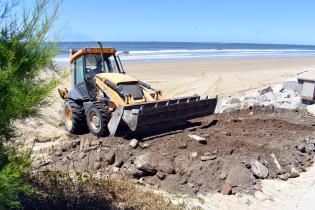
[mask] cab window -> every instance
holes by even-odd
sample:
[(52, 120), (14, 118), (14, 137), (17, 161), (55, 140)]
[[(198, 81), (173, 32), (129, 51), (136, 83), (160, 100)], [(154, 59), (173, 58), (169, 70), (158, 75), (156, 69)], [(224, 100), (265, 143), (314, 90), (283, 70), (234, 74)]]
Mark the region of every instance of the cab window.
[(83, 57), (81, 56), (80, 58), (76, 59), (75, 64), (75, 84), (78, 84), (84, 82), (84, 75), (83, 70), (84, 72), (83, 63)]

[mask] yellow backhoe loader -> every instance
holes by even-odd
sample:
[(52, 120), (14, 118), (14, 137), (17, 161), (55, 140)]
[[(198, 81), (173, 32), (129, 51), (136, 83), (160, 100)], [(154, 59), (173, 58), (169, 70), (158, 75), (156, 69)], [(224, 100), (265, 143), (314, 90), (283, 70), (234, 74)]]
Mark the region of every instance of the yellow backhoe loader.
[(63, 114), (65, 126), (68, 131), (75, 134), (86, 132), (88, 128), (96, 136), (117, 135), (122, 130), (129, 132), (144, 133), (161, 128), (170, 127), (191, 119), (205, 116), (213, 114), (217, 103), (217, 97), (201, 99), (198, 95), (187, 97), (165, 99), (160, 91), (153, 88), (149, 85), (132, 77), (127, 75), (124, 70), (116, 49), (110, 48), (103, 48), (99, 41), (99, 48), (86, 48), (78, 50), (70, 50), (70, 63), (72, 86), (72, 90), (62, 89), (58, 90), (60, 95), (64, 100)]

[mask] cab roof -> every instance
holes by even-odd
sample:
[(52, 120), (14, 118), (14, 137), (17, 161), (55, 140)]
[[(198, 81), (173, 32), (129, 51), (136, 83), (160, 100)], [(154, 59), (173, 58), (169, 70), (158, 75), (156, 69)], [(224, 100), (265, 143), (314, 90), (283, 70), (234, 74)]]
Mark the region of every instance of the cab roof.
[[(82, 55), (87, 54), (93, 53), (100, 54), (101, 52), (100, 48), (84, 48), (79, 50), (71, 49), (70, 50), (70, 63), (72, 63), (74, 59)], [(102, 50), (104, 54), (114, 54), (118, 51), (116, 49), (112, 48), (103, 48)]]

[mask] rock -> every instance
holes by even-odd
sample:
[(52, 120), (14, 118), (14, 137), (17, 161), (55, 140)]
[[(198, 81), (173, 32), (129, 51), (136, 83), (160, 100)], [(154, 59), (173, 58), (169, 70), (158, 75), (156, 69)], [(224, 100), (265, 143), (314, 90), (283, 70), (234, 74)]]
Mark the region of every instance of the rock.
[(258, 161), (256, 160), (252, 161), (251, 162), (251, 171), (254, 175), (255, 176), (262, 179), (268, 178), (267, 177), (269, 173), (268, 168), (266, 167)]
[(198, 142), (202, 144), (206, 144), (207, 142), (205, 138), (203, 137), (192, 134), (188, 134), (188, 137), (192, 139), (197, 141)]
[(240, 186), (241, 185), (243, 186), (248, 185), (250, 186), (255, 183), (255, 179), (248, 169), (242, 166), (233, 166), (229, 171), (226, 180), (232, 187)]
[(117, 173), (120, 169), (120, 167), (115, 167), (115, 166), (112, 168), (113, 172)]
[(232, 97), (230, 98), (224, 103), (229, 104), (237, 104), (241, 103), (241, 100), (240, 99), (235, 97)]
[(231, 185), (227, 182), (225, 182), (222, 187), (221, 193), (224, 195), (228, 195), (231, 194), (232, 189)]
[(189, 155), (190, 158), (193, 159), (197, 157), (198, 153), (196, 152), (191, 152)]
[(204, 155), (205, 156), (200, 156), (200, 160), (203, 161), (213, 160), (217, 158), (215, 157), (217, 156), (213, 155), (208, 156)]
[(180, 149), (186, 149), (187, 148), (187, 144), (185, 143), (179, 143), (181, 144), (177, 147)]
[(223, 171), (222, 171), (219, 176), (220, 181), (221, 180), (225, 180), (227, 176), (227, 174)]
[(138, 140), (136, 139), (132, 139), (129, 144), (132, 148), (136, 148), (138, 145)]
[(158, 160), (153, 156), (157, 156), (154, 153), (148, 152), (137, 156), (134, 162), (135, 166), (136, 164), (137, 169), (147, 172), (151, 173), (155, 173), (157, 172), (157, 168)]
[(122, 160), (117, 160), (114, 164), (115, 167), (120, 168), (121, 168), (124, 163), (124, 161)]
[(301, 145), (303, 144), (296, 146), (297, 150), (303, 153), (307, 152), (306, 151), (305, 145)]
[(169, 174), (173, 174), (175, 173), (175, 169), (171, 161), (167, 159), (163, 159), (158, 162), (158, 166), (157, 169), (162, 172)]
[(269, 163), (267, 160), (263, 159), (260, 161), (264, 166), (267, 166)]
[(104, 157), (107, 163), (109, 164), (113, 164), (115, 161), (115, 151), (114, 150), (110, 150), (109, 152), (105, 154), (105, 157)]
[(269, 86), (259, 91), (260, 94), (263, 95), (265, 94), (273, 91), (271, 87)]
[(84, 152), (80, 152), (78, 156), (80, 158), (78, 159), (82, 159), (87, 156), (86, 155)]
[(292, 166), (290, 173), (290, 178), (295, 178), (300, 176), (300, 175), (298, 171), (298, 170), (293, 167)]
[(259, 99), (259, 103), (262, 105), (266, 105), (273, 104), (275, 99), (275, 98), (272, 92), (269, 92), (265, 94), (260, 96)]
[(278, 176), (281, 180), (286, 181), (290, 178), (290, 174), (289, 173), (285, 173), (285, 174), (278, 175)]
[(164, 180), (166, 176), (166, 174), (160, 171), (159, 170), (156, 174), (157, 176), (160, 180)]
[(283, 169), (278, 169), (277, 171), (277, 175), (282, 175), (286, 173), (287, 172)]
[(69, 143), (65, 143), (61, 145), (61, 151), (64, 152), (71, 150), (73, 148), (73, 144), (71, 142)]
[(93, 169), (97, 169), (96, 170), (101, 168), (101, 166), (100, 162), (95, 162), (93, 166), (95, 168)]
[(138, 179), (144, 176), (146, 174), (142, 171), (137, 169), (135, 165), (131, 165), (129, 169), (128, 167), (128, 170), (127, 170), (130, 175), (134, 178), (137, 178)]

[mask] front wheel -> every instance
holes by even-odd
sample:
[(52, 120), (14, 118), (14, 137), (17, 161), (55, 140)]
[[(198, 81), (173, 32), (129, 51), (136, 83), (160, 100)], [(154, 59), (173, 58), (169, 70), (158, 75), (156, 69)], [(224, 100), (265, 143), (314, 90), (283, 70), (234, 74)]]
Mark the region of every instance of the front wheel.
[(94, 103), (87, 111), (86, 119), (90, 132), (99, 137), (109, 135), (109, 133), (107, 125), (110, 119), (110, 114), (108, 108), (108, 107), (105, 102), (94, 102)]
[(81, 134), (86, 132), (87, 131), (87, 127), (85, 117), (83, 106), (81, 105), (77, 102), (71, 100), (67, 100), (64, 104), (63, 111), (63, 118), (66, 130), (74, 134)]

